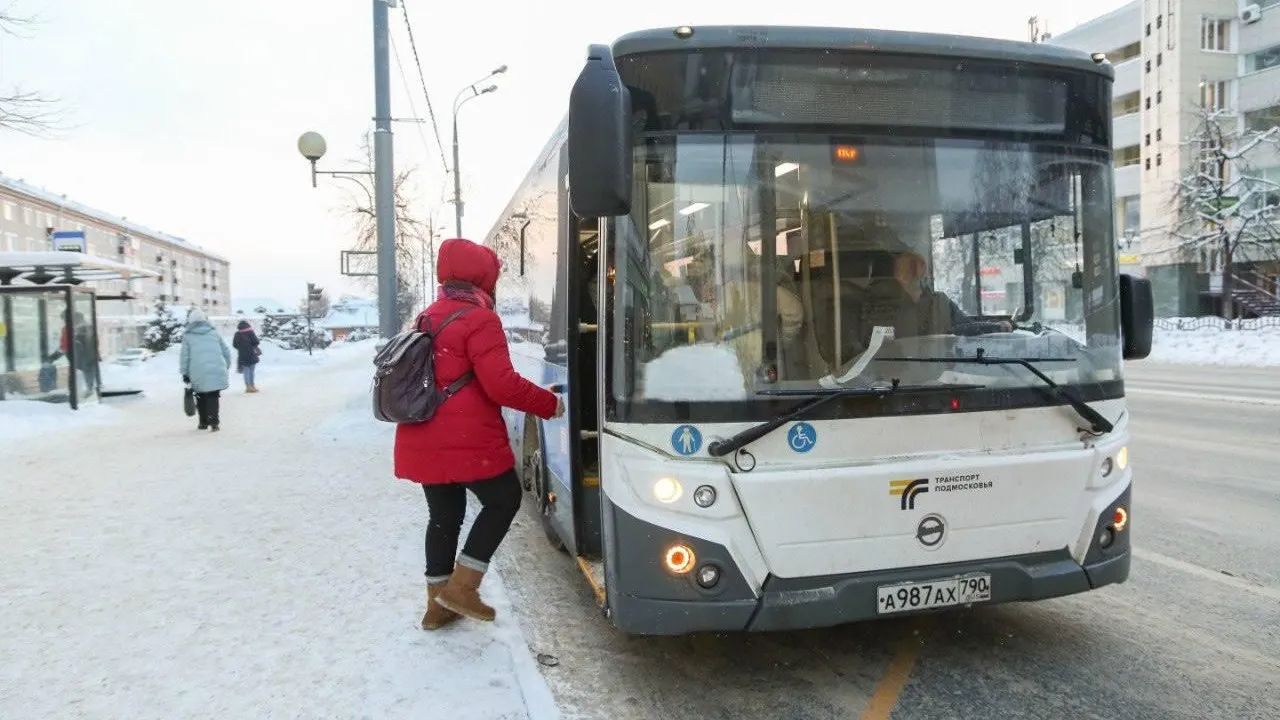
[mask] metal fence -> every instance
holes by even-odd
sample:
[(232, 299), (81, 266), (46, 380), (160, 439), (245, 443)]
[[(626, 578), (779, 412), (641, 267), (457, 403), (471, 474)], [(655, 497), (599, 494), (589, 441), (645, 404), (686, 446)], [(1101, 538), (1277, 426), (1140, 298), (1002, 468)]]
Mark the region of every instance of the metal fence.
[(1252, 319), (1227, 320), (1220, 317), (1206, 316), (1205, 317), (1159, 318), (1155, 319), (1155, 327), (1162, 330), (1173, 331), (1222, 330), (1238, 330), (1242, 331), (1259, 330), (1266, 328), (1280, 328), (1280, 316), (1270, 316)]

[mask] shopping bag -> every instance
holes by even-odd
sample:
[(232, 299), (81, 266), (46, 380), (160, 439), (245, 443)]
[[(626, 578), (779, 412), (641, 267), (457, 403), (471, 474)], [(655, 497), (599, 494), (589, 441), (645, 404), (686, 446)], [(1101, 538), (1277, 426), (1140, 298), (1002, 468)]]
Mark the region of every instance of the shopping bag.
[(196, 415), (196, 400), (194, 392), (190, 386), (186, 386), (184, 393), (183, 406), (186, 416), (190, 417)]

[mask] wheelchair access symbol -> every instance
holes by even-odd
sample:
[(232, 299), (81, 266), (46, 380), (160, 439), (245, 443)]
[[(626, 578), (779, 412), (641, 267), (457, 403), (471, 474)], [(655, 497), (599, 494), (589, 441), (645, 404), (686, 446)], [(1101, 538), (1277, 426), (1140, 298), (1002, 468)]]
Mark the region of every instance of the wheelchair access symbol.
[(691, 456), (700, 450), (703, 440), (701, 433), (697, 428), (691, 425), (681, 425), (674, 430), (671, 439), (673, 449), (682, 456)]
[(816, 430), (813, 426), (806, 422), (799, 422), (791, 427), (788, 433), (788, 443), (792, 450), (799, 453), (807, 453), (815, 447), (817, 439)]

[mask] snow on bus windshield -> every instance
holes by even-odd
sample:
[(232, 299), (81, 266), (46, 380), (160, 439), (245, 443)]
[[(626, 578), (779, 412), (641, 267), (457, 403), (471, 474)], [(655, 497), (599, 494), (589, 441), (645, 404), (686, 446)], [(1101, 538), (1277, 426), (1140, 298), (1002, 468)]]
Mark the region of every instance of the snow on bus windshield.
[[(989, 355), (1072, 358), (1047, 370), (1060, 382), (1086, 384), (1120, 379), (1118, 296), (1106, 155), (1057, 146), (936, 139), (888, 141), (831, 137), (770, 141), (766, 136), (702, 135), (652, 139), (636, 150), (636, 174), (644, 181), (630, 217), (621, 219), (615, 253), (618, 333), (613, 336), (612, 392), (618, 400), (714, 401), (746, 398), (768, 389), (804, 389), (847, 367), (868, 348), (875, 327), (893, 327), (893, 338), (879, 353), (887, 358), (972, 354), (980, 344)], [(937, 365), (871, 362), (863, 372), (865, 380), (896, 378), (916, 384), (956, 380)], [(1035, 376), (1002, 368), (966, 368), (963, 380), (994, 387), (1034, 385)]]

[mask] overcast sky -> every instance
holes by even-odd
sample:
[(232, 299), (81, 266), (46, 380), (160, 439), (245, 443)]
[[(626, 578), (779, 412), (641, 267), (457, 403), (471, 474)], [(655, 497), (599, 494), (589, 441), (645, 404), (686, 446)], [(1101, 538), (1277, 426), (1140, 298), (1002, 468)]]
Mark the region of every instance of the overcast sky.
[[(6, 0), (11, 13), (36, 16), (38, 23), (23, 39), (0, 35), (0, 87), (43, 90), (62, 99), (70, 128), (53, 139), (34, 139), (0, 129), (0, 171), (151, 227), (186, 238), (232, 259), (232, 296), (294, 298), (309, 279), (341, 291), (338, 250), (351, 247), (350, 224), (341, 216), (343, 181), (325, 178), (312, 190), (306, 163), (296, 152), (296, 136), (310, 128), (326, 135), (330, 152), (321, 165), (334, 170), (357, 156), (362, 133), (372, 125), (372, 0)], [(606, 42), (633, 30), (689, 24), (774, 24), (874, 27), (1026, 39), (1028, 16), (1038, 13), (1056, 33), (1125, 4), (1120, 0), (1078, 0), (1072, 4), (1037, 0), (871, 2), (867, 0), (813, 0), (796, 4), (750, 0), (650, 0), (637, 4), (554, 0), (447, 3), (401, 0), (407, 7), (448, 157), (451, 105), (458, 91), (502, 63), (511, 66), (497, 92), (469, 102), (459, 116), (467, 236), (481, 240), (565, 112), (568, 92), (590, 43)], [(422, 216), (430, 212), (452, 232), (452, 206), (441, 203), (451, 188), (430, 126), (395, 125), (396, 168), (417, 167)], [(426, 108), (400, 8), (393, 19), (393, 116), (426, 116)]]

